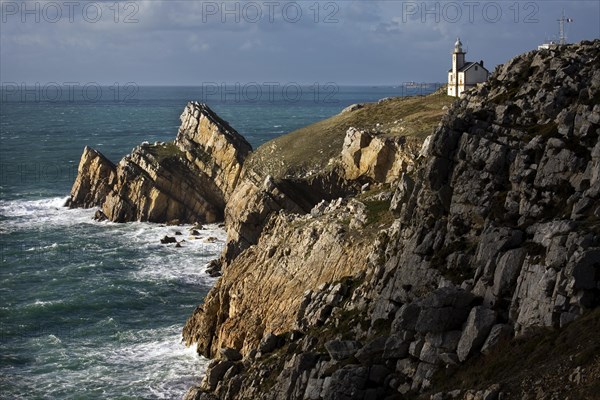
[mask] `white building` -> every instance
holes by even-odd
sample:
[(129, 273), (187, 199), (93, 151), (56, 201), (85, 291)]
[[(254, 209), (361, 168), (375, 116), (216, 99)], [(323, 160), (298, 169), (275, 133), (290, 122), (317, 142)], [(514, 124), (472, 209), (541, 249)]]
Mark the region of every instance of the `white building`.
[(465, 62), (465, 56), (466, 52), (463, 51), (461, 42), (459, 38), (457, 39), (452, 57), (452, 68), (448, 72), (448, 84), (447, 93), (448, 95), (457, 97), (461, 96), (463, 92), (475, 86), (479, 83), (484, 82), (487, 80), (490, 73), (485, 67), (484, 69), (483, 61), (475, 62)]

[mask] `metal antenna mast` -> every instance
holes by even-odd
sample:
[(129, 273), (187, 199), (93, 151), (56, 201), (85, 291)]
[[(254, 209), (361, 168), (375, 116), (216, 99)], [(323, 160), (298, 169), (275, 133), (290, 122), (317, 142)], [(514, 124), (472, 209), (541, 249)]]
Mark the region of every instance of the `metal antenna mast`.
[(569, 18), (565, 18), (564, 13), (564, 9), (563, 9), (561, 18), (557, 20), (559, 23), (559, 44), (563, 45), (566, 44), (565, 24), (565, 23), (569, 23), (573, 22), (573, 19)]

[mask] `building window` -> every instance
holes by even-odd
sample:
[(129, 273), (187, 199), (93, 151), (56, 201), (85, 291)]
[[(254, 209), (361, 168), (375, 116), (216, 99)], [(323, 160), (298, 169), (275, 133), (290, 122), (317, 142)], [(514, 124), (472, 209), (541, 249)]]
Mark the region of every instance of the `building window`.
[(479, 70), (478, 69), (478, 66), (475, 66), (475, 71)]

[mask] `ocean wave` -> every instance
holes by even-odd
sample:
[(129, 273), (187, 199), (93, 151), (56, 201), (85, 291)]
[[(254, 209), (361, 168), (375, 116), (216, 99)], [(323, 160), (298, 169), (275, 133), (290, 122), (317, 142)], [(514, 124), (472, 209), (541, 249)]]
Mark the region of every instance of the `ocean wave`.
[[(193, 233), (191, 225), (173, 226), (144, 222), (118, 223), (93, 221), (94, 209), (69, 209), (63, 206), (66, 198), (56, 197), (36, 200), (0, 200), (1, 229), (9, 234), (3, 237), (5, 265), (4, 286), (14, 291), (15, 295), (10, 297), (2, 294), (9, 304), (7, 326), (13, 327), (7, 350), (16, 354), (30, 352), (33, 358), (26, 365), (7, 372), (11, 383), (7, 387), (6, 395), (12, 398), (24, 398), (42, 393), (49, 398), (71, 398), (77, 387), (86, 387), (86, 398), (113, 398), (126, 395), (142, 398), (181, 398), (187, 388), (198, 383), (199, 377), (206, 367), (207, 361), (197, 355), (194, 348), (186, 348), (181, 341), (182, 324), (202, 295), (216, 281), (205, 273), (204, 264), (218, 256), (225, 245), (226, 231), (213, 223)], [(176, 237), (181, 247), (161, 244), (160, 239), (165, 236)], [(35, 385), (28, 385), (27, 376), (35, 376)], [(158, 311), (169, 320), (155, 318)], [(173, 316), (175, 310), (181, 310), (181, 315)], [(191, 296), (189, 290), (198, 291)], [(161, 322), (170, 326), (160, 327)]]
[(0, 200), (0, 216), (3, 220), (2, 232), (7, 233), (19, 230), (29, 230), (35, 226), (57, 225), (67, 226), (84, 223), (93, 223), (93, 209), (70, 209), (63, 206), (69, 197), (54, 197), (37, 200)]

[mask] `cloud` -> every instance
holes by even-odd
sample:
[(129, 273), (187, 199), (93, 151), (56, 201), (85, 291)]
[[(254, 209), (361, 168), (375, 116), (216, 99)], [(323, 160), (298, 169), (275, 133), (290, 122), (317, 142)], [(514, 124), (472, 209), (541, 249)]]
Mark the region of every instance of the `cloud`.
[[(568, 26), (569, 39), (575, 41), (597, 37), (600, 31), (598, 2), (579, 1), (525, 2), (495, 2), (502, 7), (502, 18), (492, 23), (492, 9), (483, 15), (483, 5), (493, 2), (480, 2), (471, 19), (464, 2), (351, 1), (276, 1), (277, 6), (270, 10), (262, 1), (198, 1), (124, 0), (119, 2), (97, 2), (102, 8), (102, 17), (93, 23), (93, 14), (82, 14), (83, 7), (94, 2), (81, 2), (73, 21), (67, 18), (51, 24), (42, 17), (37, 24), (32, 18), (22, 24), (20, 15), (9, 15), (0, 27), (0, 67), (3, 81), (67, 81), (76, 77), (80, 79), (116, 81), (135, 80), (141, 84), (185, 84), (202, 80), (248, 81), (273, 79), (308, 82), (334, 81), (366, 84), (418, 80), (441, 81), (449, 63), (451, 47), (457, 35), (469, 49), (469, 58), (484, 59), (490, 67), (524, 51), (533, 49), (547, 36), (557, 33), (556, 19), (563, 9), (576, 22)], [(451, 2), (463, 7), (461, 18), (456, 19), (448, 6)], [(524, 21), (533, 11), (537, 23)], [(508, 7), (518, 4), (518, 13)], [(263, 17), (255, 21), (257, 9)], [(297, 18), (298, 6), (303, 14)]]

